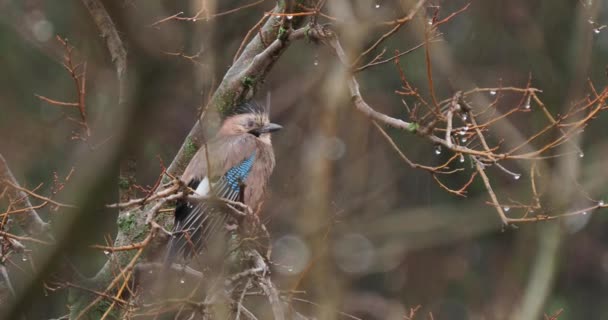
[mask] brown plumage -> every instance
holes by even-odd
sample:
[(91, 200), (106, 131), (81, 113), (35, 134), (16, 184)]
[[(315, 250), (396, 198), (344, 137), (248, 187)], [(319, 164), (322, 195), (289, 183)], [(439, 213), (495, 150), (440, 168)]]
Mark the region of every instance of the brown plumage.
[[(242, 113), (232, 115), (226, 118), (216, 136), (205, 146), (199, 149), (185, 170), (181, 179), (199, 194), (214, 196), (244, 203), (254, 210), (261, 204), (267, 183), (275, 164), (275, 160), (270, 137), (271, 132), (279, 130), (281, 126), (268, 122), (268, 111), (253, 103), (249, 103), (238, 108)], [(198, 203), (180, 202), (176, 206), (174, 232), (167, 251), (167, 263), (177, 258), (187, 258), (198, 253), (204, 258), (205, 254), (214, 255), (223, 254), (225, 248), (211, 248), (226, 245), (225, 231), (230, 216), (224, 203), (209, 201)]]

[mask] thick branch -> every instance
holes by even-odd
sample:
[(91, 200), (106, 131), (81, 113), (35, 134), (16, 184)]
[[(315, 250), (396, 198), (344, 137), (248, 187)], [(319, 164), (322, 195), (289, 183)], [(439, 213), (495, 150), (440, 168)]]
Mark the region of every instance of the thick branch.
[[(245, 47), (241, 55), (228, 70), (208, 104), (207, 108), (208, 112), (203, 114), (204, 119), (199, 119), (189, 133), (175, 158), (168, 168), (168, 173), (172, 175), (178, 175), (185, 167), (197, 149), (202, 145), (205, 140), (214, 134), (220, 117), (229, 114), (236, 105), (253, 97), (258, 86), (263, 80), (274, 64), (288, 46), (291, 40), (305, 36), (307, 31), (303, 29), (291, 32), (280, 24), (282, 20), (270, 17), (257, 34)], [(294, 16), (291, 22), (293, 27), (297, 27), (303, 23), (303, 17)], [(272, 12), (280, 13), (284, 10), (278, 4)]]

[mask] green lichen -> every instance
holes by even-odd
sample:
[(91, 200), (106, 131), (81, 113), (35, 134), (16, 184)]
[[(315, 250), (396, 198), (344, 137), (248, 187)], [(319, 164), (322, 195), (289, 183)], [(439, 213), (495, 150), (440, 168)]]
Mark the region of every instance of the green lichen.
[(416, 133), (419, 128), (419, 124), (415, 122), (411, 122), (413, 123), (409, 123), (407, 130), (412, 133)]
[(117, 221), (119, 230), (126, 234), (130, 234), (128, 233), (133, 230), (133, 229), (136, 225), (136, 219), (135, 215), (128, 213), (122, 214), (124, 215), (119, 216)]
[(144, 225), (133, 238), (133, 242), (140, 242), (144, 240), (149, 234), (150, 230), (150, 226), (148, 225)]
[(124, 177), (125, 176), (120, 176), (119, 179), (118, 183), (118, 187), (122, 190), (126, 190), (130, 189), (131, 184), (128, 178)]
[(305, 27), (305, 33), (304, 31), (305, 38), (307, 42), (311, 42), (313, 40), (310, 37), (309, 31), (310, 33), (311, 29), (311, 25), (309, 24)]
[(252, 87), (255, 83), (255, 77), (245, 76), (242, 80), (243, 85), (248, 88)]
[(185, 141), (184, 148), (184, 154), (186, 158), (186, 159), (190, 160), (194, 156), (198, 149), (191, 137), (187, 137)]
[(278, 31), (277, 35), (278, 39), (285, 39), (285, 38), (287, 34), (287, 29), (282, 26), (281, 26)]
[(220, 94), (217, 100), (215, 103), (216, 108), (219, 113), (224, 116), (230, 113), (233, 107), (234, 103), (233, 104), (234, 96), (234, 92), (230, 91), (227, 91)]

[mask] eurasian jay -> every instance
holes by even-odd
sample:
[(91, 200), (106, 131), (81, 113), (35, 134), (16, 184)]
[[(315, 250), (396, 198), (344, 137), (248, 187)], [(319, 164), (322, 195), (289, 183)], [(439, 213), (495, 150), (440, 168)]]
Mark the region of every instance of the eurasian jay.
[[(268, 180), (275, 165), (275, 159), (271, 142), (271, 133), (280, 130), (282, 126), (269, 122), (269, 110), (254, 102), (248, 102), (236, 107), (234, 112), (223, 119), (221, 127), (213, 139), (199, 149), (180, 178), (199, 195), (221, 198), (241, 202), (255, 210), (261, 204)], [(230, 215), (225, 203), (210, 200), (194, 203), (182, 199), (176, 206), (173, 234), (168, 245), (166, 258), (169, 263), (182, 258), (186, 259), (199, 254), (204, 257), (206, 249), (214, 243), (227, 243), (226, 230)]]

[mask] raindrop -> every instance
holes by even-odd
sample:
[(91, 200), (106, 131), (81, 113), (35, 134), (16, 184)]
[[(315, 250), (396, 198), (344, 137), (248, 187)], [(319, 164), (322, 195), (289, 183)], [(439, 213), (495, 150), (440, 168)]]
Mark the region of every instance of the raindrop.
[(593, 20), (589, 19), (588, 18), (588, 23), (594, 25), (595, 23)]
[(148, 274), (149, 272), (149, 274), (153, 274), (153, 270), (149, 270)]
[(466, 121), (468, 118), (467, 114), (463, 114), (462, 117), (463, 121)]
[(293, 15), (289, 15), (285, 18), (287, 18), (287, 20), (292, 20), (293, 19)]
[(28, 259), (25, 255), (21, 257), (23, 258), (21, 260), (24, 262), (28, 261)]
[(103, 251), (105, 255), (109, 255), (110, 253), (110, 251), (106, 250)]
[(435, 151), (434, 151), (436, 155), (440, 155), (442, 151), (441, 146), (442, 145), (438, 145), (435, 147)]
[(598, 28), (594, 28), (593, 31), (595, 34), (598, 34), (602, 31)]
[(521, 174), (516, 174), (512, 177), (516, 180), (519, 180), (521, 178)]
[(584, 157), (584, 153), (582, 152), (579, 153), (579, 158), (583, 158)]
[(583, 211), (582, 214), (582, 215), (586, 215), (589, 213), (587, 211)]
[(433, 19), (429, 19), (428, 22), (429, 25), (433, 25)]
[(180, 278), (180, 284), (184, 284), (185, 282), (186, 281), (182, 278), (181, 280)]
[(196, 22), (198, 20), (195, 18), (193, 18), (193, 22)]
[(490, 93), (490, 95), (496, 95), (497, 92), (495, 90), (491, 90)]
[(503, 210), (506, 212), (508, 212), (510, 209), (510, 207), (506, 206), (502, 208), (504, 209)]
[(464, 128), (462, 128), (459, 132), (460, 135), (462, 136), (466, 135), (467, 131), (466, 127)]
[(523, 107), (526, 109), (530, 109), (531, 107), (531, 96), (528, 96), (526, 102), (525, 106)]
[(461, 153), (460, 157), (459, 161), (461, 162), (459, 163), (464, 163), (465, 162), (465, 158)]
[(605, 204), (604, 200), (600, 200), (598, 203), (599, 206), (604, 206)]
[(467, 137), (462, 137), (461, 139), (461, 143), (466, 143), (468, 141)]
[(376, 9), (380, 8), (380, 4), (378, 3), (376, 3), (375, 6)]
[(315, 56), (313, 64), (315, 65), (313, 66), (318, 66), (319, 64), (319, 62), (318, 57)]

